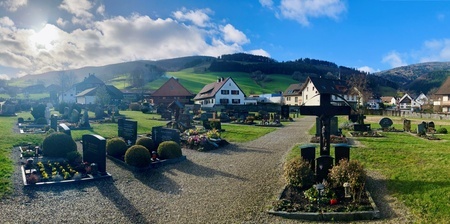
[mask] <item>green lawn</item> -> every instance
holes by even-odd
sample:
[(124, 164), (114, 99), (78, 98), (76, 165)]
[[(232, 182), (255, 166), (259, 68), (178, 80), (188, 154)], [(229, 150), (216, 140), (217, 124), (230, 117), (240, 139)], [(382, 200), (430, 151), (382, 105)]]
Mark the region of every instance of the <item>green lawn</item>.
[[(450, 218), (450, 146), (448, 143), (450, 139), (450, 134), (442, 135), (435, 135), (443, 140), (437, 141), (432, 141), (417, 137), (415, 134), (399, 132), (395, 133), (381, 133), (387, 137), (377, 138), (368, 138), (361, 137), (357, 139), (364, 147), (351, 147), (351, 159), (359, 160), (367, 169), (376, 170), (386, 176), (388, 180), (387, 184), (390, 191), (402, 202), (410, 209), (415, 218), (417, 223), (446, 223)], [(373, 130), (380, 128), (379, 121), (382, 117), (378, 116), (369, 116), (365, 123), (370, 123)], [(450, 131), (450, 121), (440, 121), (435, 120), (436, 128), (443, 127)], [(416, 130), (418, 124), (424, 121), (429, 122), (431, 119), (411, 119), (411, 129)], [(395, 128), (403, 130), (402, 120), (398, 117), (392, 118)], [(288, 155), (288, 159), (301, 153), (297, 145)], [(340, 116), (339, 123), (342, 123), (346, 118)], [(331, 155), (335, 155), (333, 146), (331, 149)], [(315, 127), (313, 127), (310, 133), (315, 133)]]

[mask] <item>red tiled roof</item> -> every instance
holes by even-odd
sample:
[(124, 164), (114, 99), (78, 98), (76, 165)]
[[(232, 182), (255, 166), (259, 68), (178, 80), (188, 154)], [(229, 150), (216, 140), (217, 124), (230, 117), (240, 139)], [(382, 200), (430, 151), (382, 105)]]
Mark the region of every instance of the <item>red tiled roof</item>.
[(161, 87), (151, 94), (151, 96), (158, 97), (171, 97), (178, 96), (176, 97), (183, 96), (193, 96), (194, 94), (192, 93), (179, 83), (177, 79), (171, 77), (168, 81), (161, 86)]

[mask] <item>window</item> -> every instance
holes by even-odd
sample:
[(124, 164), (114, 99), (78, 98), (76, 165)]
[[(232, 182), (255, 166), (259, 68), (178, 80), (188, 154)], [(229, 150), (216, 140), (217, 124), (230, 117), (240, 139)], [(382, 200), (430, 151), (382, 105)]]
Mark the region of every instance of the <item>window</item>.
[(308, 100), (308, 95), (305, 95), (305, 99)]
[(232, 103), (235, 104), (240, 104), (240, 99), (232, 99)]
[(228, 104), (229, 100), (230, 99), (220, 99), (220, 104)]
[(231, 90), (231, 94), (234, 95), (239, 95), (239, 90)]
[(294, 102), (298, 102), (298, 97), (295, 97)]
[(229, 94), (229, 90), (221, 90), (221, 94), (224, 95), (228, 95)]
[(290, 101), (291, 99), (291, 97), (287, 97), (287, 101)]

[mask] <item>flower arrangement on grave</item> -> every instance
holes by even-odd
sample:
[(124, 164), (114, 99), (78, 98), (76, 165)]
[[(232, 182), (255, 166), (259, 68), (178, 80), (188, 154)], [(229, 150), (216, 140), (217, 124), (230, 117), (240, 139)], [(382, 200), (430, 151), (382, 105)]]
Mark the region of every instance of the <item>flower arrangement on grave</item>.
[(216, 129), (213, 129), (209, 131), (206, 134), (206, 135), (208, 138), (209, 139), (219, 139), (221, 137), (221, 133)]

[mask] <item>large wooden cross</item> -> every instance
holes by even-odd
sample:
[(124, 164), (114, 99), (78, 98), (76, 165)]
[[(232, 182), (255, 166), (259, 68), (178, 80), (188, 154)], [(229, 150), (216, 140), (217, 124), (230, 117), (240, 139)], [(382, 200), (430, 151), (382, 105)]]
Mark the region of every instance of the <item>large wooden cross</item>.
[(351, 111), (351, 106), (335, 106), (331, 104), (331, 94), (327, 93), (323, 93), (325, 94), (320, 94), (320, 106), (300, 106), (300, 115), (314, 115), (319, 117), (320, 122), (320, 126), (322, 130), (320, 136), (320, 156), (330, 156), (330, 134), (331, 118), (337, 115), (350, 115)]

